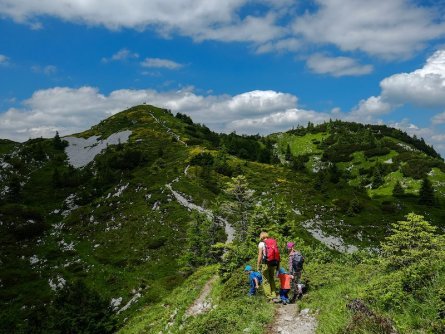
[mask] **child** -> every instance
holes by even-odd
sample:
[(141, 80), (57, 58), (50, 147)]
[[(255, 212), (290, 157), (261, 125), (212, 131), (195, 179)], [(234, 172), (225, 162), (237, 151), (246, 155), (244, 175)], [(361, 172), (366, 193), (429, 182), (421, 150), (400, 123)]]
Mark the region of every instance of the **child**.
[(302, 290), (303, 290), (301, 282), (301, 277), (305, 258), (299, 251), (295, 249), (295, 242), (288, 242), (287, 247), (289, 254), (289, 272), (294, 278), (291, 283), (292, 294), (291, 303), (295, 302), (297, 298), (300, 299), (303, 293)]
[(251, 296), (255, 295), (257, 290), (262, 282), (262, 275), (258, 272), (253, 271), (251, 266), (249, 265), (247, 265), (244, 270), (245, 272), (249, 274), (249, 278), (250, 288), (248, 295)]
[(280, 286), (280, 298), (283, 304), (285, 305), (289, 303), (290, 303), (288, 296), (288, 292), (290, 291), (291, 287), (291, 281), (295, 277), (289, 274), (288, 274), (284, 268), (280, 268), (278, 274), (278, 276), (280, 280), (281, 285)]

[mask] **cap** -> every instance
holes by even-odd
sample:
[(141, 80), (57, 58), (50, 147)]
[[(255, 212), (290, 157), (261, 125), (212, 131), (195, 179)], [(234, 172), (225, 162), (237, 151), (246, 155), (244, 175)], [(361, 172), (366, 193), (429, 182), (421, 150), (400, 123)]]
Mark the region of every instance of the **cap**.
[(282, 266), (279, 270), (279, 274), (285, 274), (286, 272), (286, 271)]
[(287, 248), (290, 249), (294, 247), (295, 243), (293, 242), (288, 242), (287, 244)]
[(249, 265), (247, 265), (244, 270), (245, 271), (251, 271), (252, 269), (253, 268)]

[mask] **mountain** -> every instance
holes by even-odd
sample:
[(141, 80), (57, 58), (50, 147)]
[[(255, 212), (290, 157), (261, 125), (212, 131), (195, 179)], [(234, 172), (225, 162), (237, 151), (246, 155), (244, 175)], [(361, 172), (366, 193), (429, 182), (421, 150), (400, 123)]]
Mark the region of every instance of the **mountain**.
[[(255, 255), (255, 238), (262, 228), (282, 238), (298, 238), (309, 247), (315, 247), (324, 259), (361, 249), (375, 249), (388, 234), (392, 224), (412, 212), (425, 216), (431, 224), (443, 230), (445, 218), (445, 164), (439, 154), (421, 139), (413, 138), (398, 130), (387, 127), (335, 121), (298, 128), (264, 137), (214, 133), (203, 125), (193, 123), (189, 116), (146, 105), (139, 105), (104, 120), (87, 131), (62, 138), (31, 139), (24, 143), (0, 140), (0, 155), (1, 306), (0, 323), (4, 332), (68, 332), (74, 328), (88, 332), (112, 332), (118, 329), (130, 332), (149, 332), (158, 326), (184, 326), (173, 313), (183, 312), (204, 283), (218, 271), (222, 279), (216, 292), (233, 312), (238, 305), (231, 298), (237, 289), (229, 284), (243, 284), (242, 274), (232, 277), (232, 273)], [(420, 187), (427, 181), (435, 192), (423, 202)], [(137, 313), (145, 305), (161, 314), (157, 320), (155, 313)], [(270, 307), (264, 310), (264, 320), (272, 315)], [(214, 266), (222, 261), (224, 269)], [(231, 297), (225, 301), (222, 291)], [(393, 195), (397, 183), (400, 187)], [(180, 302), (170, 300), (176, 296)]]

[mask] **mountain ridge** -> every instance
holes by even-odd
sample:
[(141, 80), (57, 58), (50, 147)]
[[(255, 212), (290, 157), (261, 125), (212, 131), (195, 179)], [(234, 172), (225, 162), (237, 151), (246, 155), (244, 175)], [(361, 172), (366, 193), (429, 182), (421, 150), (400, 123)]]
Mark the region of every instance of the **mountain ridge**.
[[(31, 329), (33, 325), (23, 319), (37, 317), (41, 328), (50, 325), (58, 311), (48, 307), (39, 308), (38, 304), (53, 305), (54, 298), (69, 288), (80, 293), (72, 283), (78, 281), (84, 282), (89, 300), (103, 300), (104, 305), (113, 305), (113, 310), (107, 319), (115, 319), (115, 326), (121, 327), (126, 317), (135, 315), (139, 305), (157, 303), (170, 293), (172, 287), (179, 287), (199, 266), (213, 263), (222, 254), (227, 237), (224, 222), (214, 217), (224, 217), (235, 229), (235, 235), (239, 234), (240, 226), (236, 211), (237, 200), (227, 194), (227, 185), (242, 175), (254, 193), (249, 211), (253, 216), (249, 229), (262, 228), (254, 222), (264, 224), (273, 232), (285, 236), (298, 236), (310, 244), (317, 245), (316, 239), (338, 250), (373, 247), (386, 236), (392, 223), (411, 211), (423, 213), (437, 226), (443, 229), (445, 176), (443, 161), (437, 157), (393, 145), (385, 151), (385, 136), (377, 137), (365, 127), (335, 121), (317, 126), (309, 125), (301, 137), (302, 128), (294, 129), (297, 133), (276, 134), (264, 137), (214, 133), (205, 126), (193, 123), (190, 117), (147, 105), (140, 105), (114, 115), (85, 131), (71, 136), (84, 139), (95, 138), (88, 146), (94, 147), (114, 134), (129, 130), (128, 140), (118, 140), (98, 151), (90, 163), (74, 168), (69, 162), (63, 138), (33, 139), (21, 144), (0, 140), (1, 167), (0, 216), (2, 235), (2, 263), (6, 266), (1, 278), (2, 311), (1, 318), (5, 330)], [(429, 206), (418, 203), (418, 192), (424, 176), (431, 180), (436, 190), (437, 203)], [(344, 127), (355, 126), (366, 132), (372, 145), (361, 146), (354, 142), (364, 136), (343, 135)], [(186, 254), (194, 247), (211, 252), (212, 256), (191, 258)], [(406, 194), (396, 197), (390, 192), (396, 181), (402, 182)], [(196, 239), (196, 235), (207, 236), (207, 246)], [(340, 134), (327, 132), (330, 125), (341, 130)], [(201, 217), (198, 211), (213, 212), (213, 216)], [(331, 157), (340, 158), (348, 161), (331, 161)], [(365, 150), (350, 151), (354, 146)]]

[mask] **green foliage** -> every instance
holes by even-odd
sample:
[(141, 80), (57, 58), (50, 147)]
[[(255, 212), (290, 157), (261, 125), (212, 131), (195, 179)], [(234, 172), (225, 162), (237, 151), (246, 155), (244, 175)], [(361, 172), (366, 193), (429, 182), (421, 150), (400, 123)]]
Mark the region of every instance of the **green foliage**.
[(208, 152), (204, 152), (196, 155), (190, 160), (190, 165), (205, 166), (211, 166), (214, 164), (214, 160), (213, 156), (209, 153)]
[(249, 189), (249, 185), (245, 176), (241, 175), (232, 178), (231, 181), (226, 184), (225, 192), (229, 195), (234, 202), (226, 202), (225, 208), (227, 213), (231, 214), (234, 218), (235, 222), (234, 225), (237, 231), (237, 237), (240, 241), (244, 241), (247, 239), (248, 227), (248, 220), (249, 212), (252, 206), (253, 202), (253, 198), (254, 190)]
[(433, 206), (436, 202), (435, 196), (434, 194), (434, 190), (431, 183), (428, 178), (425, 177), (422, 181), (421, 187), (419, 191), (419, 203), (424, 205)]
[(56, 133), (53, 139), (53, 145), (56, 150), (62, 150), (66, 147), (68, 146), (68, 142), (63, 140), (63, 142), (61, 139), (58, 132), (56, 130)]
[(395, 185), (394, 185), (392, 193), (394, 197), (399, 197), (404, 195), (405, 193), (405, 191), (400, 182), (401, 181), (396, 181)]
[(50, 327), (53, 331), (61, 333), (113, 333), (115, 330), (116, 322), (108, 302), (102, 298), (97, 293), (90, 289), (80, 281), (72, 284), (68, 284), (62, 291), (58, 293), (52, 305), (49, 316), (51, 323)]
[(412, 266), (416, 267), (418, 271), (427, 270), (431, 265), (429, 258), (439, 256), (443, 246), (440, 243), (440, 239), (434, 233), (437, 229), (426, 221), (423, 216), (417, 215), (412, 213), (406, 216), (407, 221), (400, 221), (392, 225), (393, 227), (392, 234), (386, 238), (382, 244), (383, 258), (388, 269), (395, 270), (405, 268)]
[(218, 262), (222, 254), (221, 250), (213, 247), (216, 243), (223, 241), (225, 237), (224, 229), (220, 222), (215, 219), (212, 219), (202, 214), (194, 214), (193, 219), (189, 224), (187, 231), (187, 242), (185, 251), (180, 261), (186, 271), (191, 271), (202, 265), (207, 265)]

